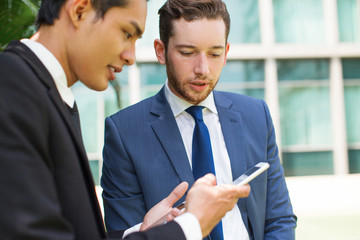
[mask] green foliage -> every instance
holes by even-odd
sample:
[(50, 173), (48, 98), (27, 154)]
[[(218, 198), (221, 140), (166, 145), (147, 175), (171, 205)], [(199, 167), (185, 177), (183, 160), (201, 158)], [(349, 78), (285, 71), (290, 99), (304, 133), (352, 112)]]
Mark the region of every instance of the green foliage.
[(34, 34), (36, 30), (34, 24), (36, 18), (37, 12), (40, 6), (41, 0), (0, 0), (0, 51), (4, 49), (9, 42), (15, 39), (19, 39), (29, 37)]

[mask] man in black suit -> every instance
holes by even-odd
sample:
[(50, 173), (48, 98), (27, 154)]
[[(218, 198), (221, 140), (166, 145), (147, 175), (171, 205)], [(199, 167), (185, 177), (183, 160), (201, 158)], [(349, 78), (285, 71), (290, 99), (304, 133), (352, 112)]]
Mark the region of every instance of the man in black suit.
[[(38, 17), (39, 30), (31, 39), (12, 42), (0, 56), (0, 227), (1, 239), (79, 239), (94, 240), (105, 239), (109, 237), (121, 238), (122, 232), (107, 234), (104, 227), (85, 150), (82, 142), (75, 100), (69, 87), (79, 80), (90, 88), (96, 90), (105, 90), (109, 80), (115, 79), (115, 72), (121, 72), (123, 65), (133, 65), (135, 58), (135, 41), (143, 34), (146, 16), (146, 0), (43, 0)], [(202, 239), (237, 201), (239, 197), (246, 197), (249, 193), (249, 186), (240, 187), (228, 185), (215, 186), (215, 176), (207, 175), (194, 184), (187, 194), (185, 213), (169, 223), (141, 232), (128, 235), (125, 239)], [(171, 207), (183, 195), (187, 188), (187, 183), (182, 183), (169, 196), (149, 211), (140, 229), (143, 230), (153, 226), (157, 219), (171, 211), (167, 219), (171, 220), (180, 213)]]

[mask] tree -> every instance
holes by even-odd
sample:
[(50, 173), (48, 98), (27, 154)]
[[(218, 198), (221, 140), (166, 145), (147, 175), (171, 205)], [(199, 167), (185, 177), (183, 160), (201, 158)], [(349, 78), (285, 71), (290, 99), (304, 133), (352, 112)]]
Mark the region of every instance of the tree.
[(35, 33), (36, 29), (34, 24), (38, 10), (40, 6), (41, 0), (0, 0), (0, 52), (4, 49), (11, 40), (25, 38), (30, 36)]

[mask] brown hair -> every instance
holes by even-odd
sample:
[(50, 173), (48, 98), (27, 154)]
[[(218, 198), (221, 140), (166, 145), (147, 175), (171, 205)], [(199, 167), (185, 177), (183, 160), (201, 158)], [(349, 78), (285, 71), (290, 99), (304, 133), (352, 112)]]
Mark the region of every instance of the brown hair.
[(229, 34), (230, 26), (230, 17), (225, 4), (222, 0), (167, 0), (164, 4), (159, 10), (158, 13), (160, 16), (159, 24), (160, 38), (163, 42), (166, 50), (168, 45), (169, 39), (173, 34), (173, 21), (183, 18), (187, 21), (200, 20), (204, 18), (211, 19), (216, 19), (220, 17), (222, 18), (225, 24), (226, 29), (225, 34), (226, 42)]

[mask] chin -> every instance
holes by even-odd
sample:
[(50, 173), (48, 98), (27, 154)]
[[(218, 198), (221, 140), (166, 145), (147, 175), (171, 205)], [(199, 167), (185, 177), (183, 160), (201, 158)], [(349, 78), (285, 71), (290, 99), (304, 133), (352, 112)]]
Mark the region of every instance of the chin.
[(105, 85), (100, 86), (94, 90), (98, 91), (103, 91), (107, 89), (108, 85), (107, 82)]
[(103, 81), (105, 82), (98, 82), (91, 86), (87, 86), (91, 89), (97, 91), (103, 91), (107, 89), (108, 85), (108, 81)]

